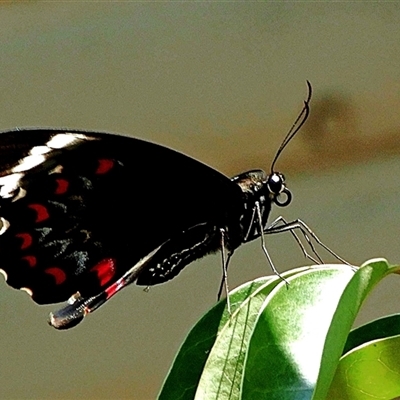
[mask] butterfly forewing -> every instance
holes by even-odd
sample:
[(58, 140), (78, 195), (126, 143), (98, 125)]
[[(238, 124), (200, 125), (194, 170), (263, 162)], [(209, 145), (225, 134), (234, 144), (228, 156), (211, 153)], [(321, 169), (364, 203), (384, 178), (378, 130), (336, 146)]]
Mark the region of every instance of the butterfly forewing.
[[(9, 284), (16, 288), (28, 288), (37, 303), (51, 303), (65, 300), (77, 291), (86, 296), (94, 295), (119, 278), (130, 268), (166, 241), (173, 249), (182, 233), (204, 223), (213, 228), (225, 219), (238, 220), (242, 210), (242, 192), (230, 179), (199, 162), (170, 149), (141, 140), (108, 134), (53, 130), (23, 130), (0, 133), (0, 214), (3, 224), (0, 237), (0, 267), (7, 275)], [(179, 267), (168, 279), (180, 272)], [(142, 281), (152, 284), (145, 276)]]

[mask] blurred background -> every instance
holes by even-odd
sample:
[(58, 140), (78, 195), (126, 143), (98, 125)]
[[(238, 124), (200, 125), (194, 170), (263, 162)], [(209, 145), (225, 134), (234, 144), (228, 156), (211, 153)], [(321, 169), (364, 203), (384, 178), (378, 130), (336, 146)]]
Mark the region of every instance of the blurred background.
[[(281, 156), (277, 168), (284, 172), (294, 197), (291, 207), (274, 210), (272, 218), (282, 214), (287, 220), (300, 218), (307, 222), (325, 243), (352, 263), (359, 264), (372, 257), (385, 257), (392, 263), (400, 263), (400, 41), (399, 8), (397, 3), (333, 2), (185, 2), (164, 3), (102, 2), (9, 2), (0, 4), (0, 130), (24, 126), (54, 126), (118, 132), (158, 142), (191, 155), (230, 176), (254, 168), (268, 169), (275, 152), (298, 113), (306, 96), (306, 78), (312, 82), (314, 93), (310, 120)], [(175, 354), (189, 329), (215, 301), (221, 275), (220, 256), (208, 257), (189, 266), (174, 280), (145, 292), (138, 286), (124, 291), (74, 329), (64, 332), (55, 331), (46, 324), (48, 312), (58, 307), (38, 307), (24, 293), (13, 290), (0, 280), (0, 399), (154, 399)], [(253, 278), (271, 273), (257, 242), (240, 247), (230, 264), (229, 281), (232, 288)], [(390, 276), (370, 297), (356, 323), (360, 324), (378, 316), (400, 311), (400, 280)], [(288, 234), (267, 237), (268, 248), (278, 269), (283, 270), (308, 264)]]

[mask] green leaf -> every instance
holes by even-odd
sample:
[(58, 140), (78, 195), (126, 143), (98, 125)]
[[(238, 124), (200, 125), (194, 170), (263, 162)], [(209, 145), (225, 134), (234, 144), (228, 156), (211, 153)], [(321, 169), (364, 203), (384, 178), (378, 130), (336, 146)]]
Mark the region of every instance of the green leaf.
[(368, 323), (357, 328), (352, 330), (349, 335), (344, 349), (342, 354), (345, 354), (354, 348), (359, 346), (370, 341), (387, 337), (398, 335), (400, 335), (400, 314), (392, 314), (394, 315), (386, 316)]
[(363, 300), (376, 284), (389, 273), (399, 271), (399, 267), (390, 267), (385, 260), (377, 259), (365, 264), (357, 270), (345, 265), (329, 265), (289, 270), (285, 275), (289, 285), (275, 276), (260, 279), (242, 286), (230, 294), (232, 314), (228, 314), (223, 303), (218, 303), (192, 330), (182, 346), (158, 399), (199, 399), (203, 400), (230, 399), (325, 399), (332, 381), (349, 332)]
[(375, 340), (356, 348), (345, 355), (341, 360), (329, 393), (329, 400), (341, 400), (345, 399), (352, 400), (390, 400), (400, 395), (400, 334), (389, 338)]

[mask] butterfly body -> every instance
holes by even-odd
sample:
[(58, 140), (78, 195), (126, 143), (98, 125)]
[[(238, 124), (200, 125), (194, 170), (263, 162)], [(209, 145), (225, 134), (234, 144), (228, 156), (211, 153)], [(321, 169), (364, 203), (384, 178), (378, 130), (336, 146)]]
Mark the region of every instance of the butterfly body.
[(260, 236), (266, 226), (272, 203), (285, 188), (283, 176), (277, 173), (269, 175), (260, 170), (246, 172), (231, 179), (198, 161), (168, 148), (138, 139), (105, 133), (48, 129), (32, 130), (28, 129), (0, 133), (0, 215), (2, 226), (0, 233), (0, 268), (4, 271), (10, 286), (28, 291), (36, 302), (42, 304), (64, 301), (79, 292), (81, 298), (92, 298), (104, 292), (105, 300), (131, 281), (125, 278), (132, 268), (140, 265), (140, 272), (135, 273), (136, 284), (149, 286), (165, 282), (176, 276), (186, 265), (207, 254), (221, 250), (222, 245), (230, 254), (242, 244)]

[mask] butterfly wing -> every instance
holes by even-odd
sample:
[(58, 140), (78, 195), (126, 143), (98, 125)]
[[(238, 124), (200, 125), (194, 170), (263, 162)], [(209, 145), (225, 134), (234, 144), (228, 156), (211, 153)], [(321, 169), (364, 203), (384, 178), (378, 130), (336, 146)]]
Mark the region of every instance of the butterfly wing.
[(191, 228), (206, 223), (223, 226), (225, 220), (239, 217), (242, 205), (240, 188), (225, 176), (200, 162), (165, 147), (137, 139), (103, 133), (54, 130), (23, 130), (0, 133), (0, 214), (2, 225), (0, 232), (0, 267), (6, 274), (8, 284), (17, 289), (26, 288), (36, 302), (43, 304), (63, 301), (78, 291), (84, 296), (93, 296), (118, 279), (134, 265), (157, 248)]

